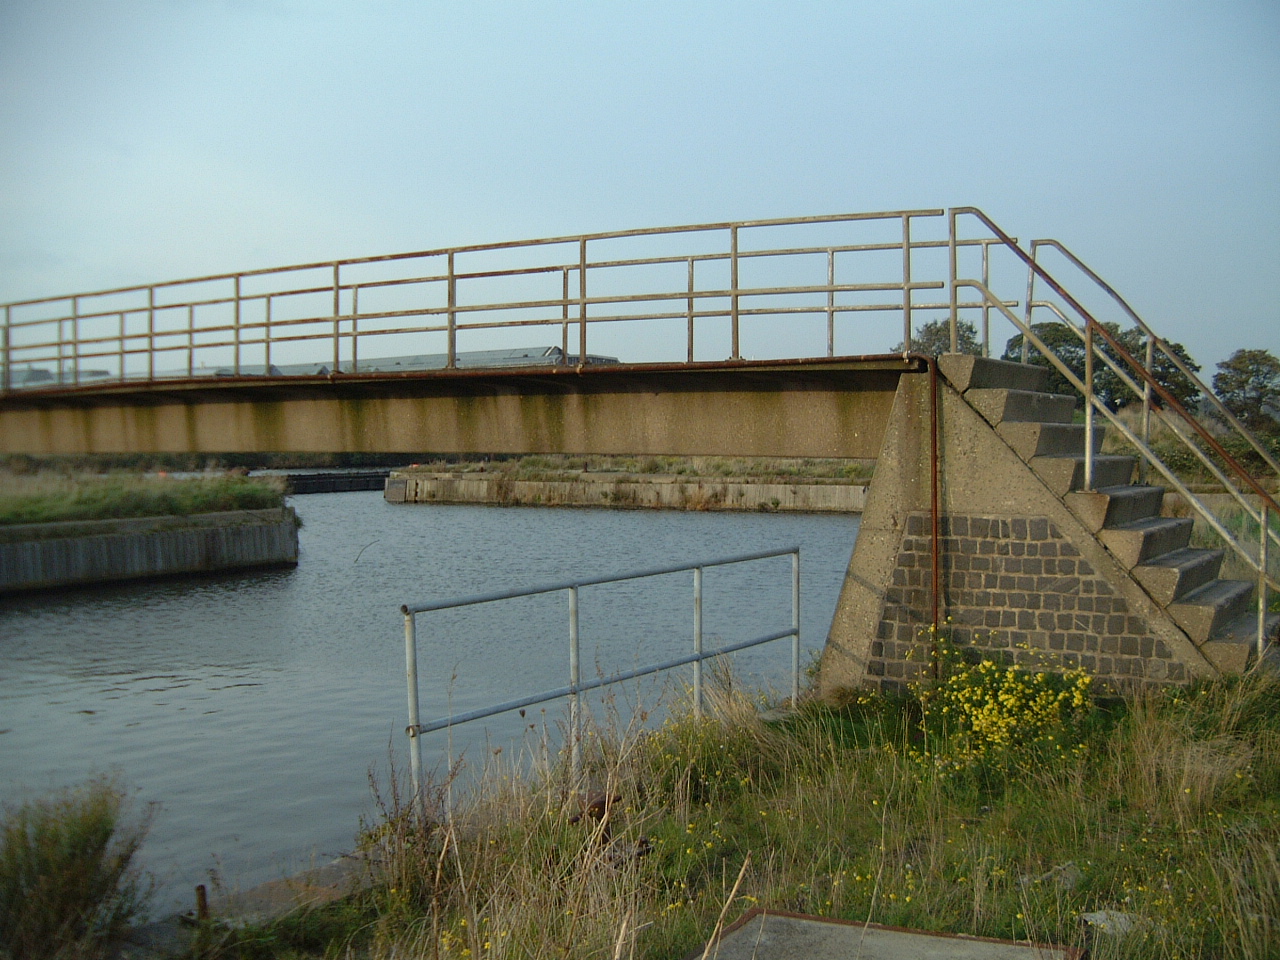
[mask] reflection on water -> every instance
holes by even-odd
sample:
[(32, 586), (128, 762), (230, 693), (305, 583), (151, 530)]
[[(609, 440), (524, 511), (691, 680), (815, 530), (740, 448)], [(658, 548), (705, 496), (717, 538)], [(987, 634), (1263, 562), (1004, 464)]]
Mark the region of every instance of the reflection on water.
[[(161, 908), (175, 905), (215, 867), (229, 884), (252, 884), (349, 850), (362, 813), (369, 814), (367, 771), (403, 749), (405, 714), (401, 605), (800, 544), (803, 576), (802, 629), (808, 650), (820, 649), (857, 531), (857, 517), (388, 505), (375, 492), (296, 497), (294, 505), (303, 519), (300, 565), (290, 569), (0, 599), (0, 798), (11, 803), (105, 771), (118, 773), (142, 801), (162, 804), (143, 855), (162, 883)], [(567, 683), (566, 595), (550, 595), (422, 616), (418, 622), (424, 720)], [(611, 672), (686, 652), (692, 628), (690, 573), (581, 591), (582, 672)], [(783, 629), (790, 623), (790, 560), (786, 558), (705, 572), (707, 645)], [(790, 652), (785, 641), (737, 656), (737, 671), (783, 685)], [(524, 720), (498, 717), (486, 729), (495, 740), (520, 734)], [(487, 732), (479, 728), (454, 737), (455, 750)], [(426, 744), (438, 756), (449, 741), (440, 733)]]

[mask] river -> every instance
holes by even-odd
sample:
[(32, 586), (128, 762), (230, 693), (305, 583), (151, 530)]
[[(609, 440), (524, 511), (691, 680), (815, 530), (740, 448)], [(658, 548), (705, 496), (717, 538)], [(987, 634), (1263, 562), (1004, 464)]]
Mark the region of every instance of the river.
[[(0, 599), (0, 800), (10, 805), (104, 773), (127, 785), (136, 809), (157, 805), (141, 864), (158, 880), (156, 911), (190, 907), (193, 887), (215, 875), (226, 888), (243, 888), (332, 858), (350, 849), (362, 818), (373, 816), (368, 771), (384, 776), (391, 754), (404, 766), (406, 716), (401, 605), (800, 545), (804, 665), (821, 649), (856, 535), (858, 516), (659, 512), (387, 504), (377, 492), (294, 497), (303, 524), (297, 568), (135, 584)], [(419, 630), (423, 720), (567, 683), (567, 599), (564, 593), (421, 616)], [(582, 590), (581, 607), (583, 675), (620, 670), (688, 652), (692, 630), (691, 573)], [(704, 619), (708, 647), (790, 626), (790, 561), (784, 558), (706, 571)], [(735, 673), (749, 682), (788, 688), (789, 641), (738, 654)], [(471, 753), (517, 734), (525, 722), (511, 716), (455, 731), (452, 749)], [(433, 766), (450, 744), (442, 733), (426, 741), (425, 758)], [(661, 690), (633, 683), (623, 695), (655, 703)], [(545, 715), (554, 725), (563, 708), (552, 704)], [(688, 680), (687, 667), (667, 685)]]

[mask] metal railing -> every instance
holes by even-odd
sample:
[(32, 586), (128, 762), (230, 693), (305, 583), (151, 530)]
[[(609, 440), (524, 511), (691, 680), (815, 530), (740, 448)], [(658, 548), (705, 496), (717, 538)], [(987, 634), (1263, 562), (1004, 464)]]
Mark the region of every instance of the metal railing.
[[(707, 353), (705, 326), (713, 321), (728, 325), (728, 360), (743, 358), (743, 322), (763, 318), (795, 322), (804, 316), (825, 321), (825, 356), (836, 355), (837, 318), (864, 313), (899, 316), (903, 350), (911, 350), (914, 315), (927, 310), (943, 316), (955, 299), (924, 300), (920, 292), (946, 290), (945, 250), (963, 247), (989, 248), (998, 239), (944, 237), (945, 210), (926, 209), (688, 225), (465, 246), (246, 271), (6, 303), (0, 349), (0, 390), (47, 390), (211, 376), (329, 376), (380, 371), (374, 357), (426, 353), (423, 344), (442, 344), (440, 367), (458, 366), (459, 338), (540, 328), (557, 330), (563, 362), (586, 362), (590, 328), (671, 320), (684, 327), (684, 363)], [(633, 246), (643, 248), (644, 256), (619, 256)], [(936, 263), (919, 262), (927, 251), (937, 251)], [(824, 355), (816, 341), (807, 356)], [(935, 237), (920, 235), (931, 224)]]
[[(1280, 515), (1276, 499), (1170, 391), (1155, 373), (1160, 360), (1177, 371), (1210, 405), (1215, 415), (1246, 443), (1278, 480), (1280, 466), (1262, 443), (1237, 418), (1166, 341), (1160, 339), (1116, 291), (1061, 243), (1053, 240), (1034, 240), (1029, 254), (977, 208), (955, 208), (950, 211), (952, 237), (956, 236), (956, 218), (967, 215), (978, 219), (1027, 270), (1027, 284), (1022, 317), (989, 289), (988, 247), (984, 247), (983, 280), (960, 278), (956, 251), (951, 254), (952, 287), (951, 336), (953, 351), (958, 345), (960, 312), (965, 308), (956, 291), (968, 287), (984, 302), (984, 353), (990, 354), (985, 331), (990, 308), (999, 312), (1021, 333), (1023, 363), (1033, 347), (1084, 397), (1084, 490), (1094, 490), (1096, 415), (1101, 414), (1139, 454), (1141, 477), (1154, 468), (1218, 537), (1256, 574), (1257, 623), (1256, 640), (1259, 661), (1265, 652), (1269, 589), (1280, 591), (1280, 580), (1269, 572), (1271, 543), (1280, 548), (1280, 533), (1270, 527), (1271, 517)], [(1191, 490), (1151, 445), (1151, 419), (1154, 414), (1233, 499), (1245, 517), (1258, 525), (1257, 552), (1225, 524), (1201, 497)], [(1142, 361), (1133, 355), (1108, 328), (1037, 261), (1040, 248), (1055, 249), (1122, 310), (1124, 317), (1139, 330), (1146, 349)], [(1073, 368), (1035, 332), (1034, 310), (1045, 310), (1080, 339), (1084, 353), (1084, 371)], [(1104, 367), (1141, 407), (1140, 431), (1132, 430), (1096, 390), (1098, 366)], [(1058, 302), (1035, 299), (1037, 280), (1047, 286), (1060, 298)]]
[[(567, 697), (570, 705), (568, 728), (571, 776), (576, 784), (581, 767), (581, 723), (580, 694), (686, 665), (693, 664), (693, 706), (696, 717), (701, 718), (703, 710), (703, 661), (785, 638), (792, 638), (791, 663), (791, 703), (798, 702), (800, 690), (800, 555), (798, 547), (726, 557), (696, 563), (647, 569), (614, 576), (589, 578), (435, 602), (401, 605), (404, 618), (406, 670), (409, 724), (405, 730), (410, 739), (410, 767), (414, 794), (419, 797), (422, 783), (421, 738), (424, 734)], [(558, 592), (568, 593), (569, 685), (422, 723), (420, 719), (416, 618), (419, 614)], [(584, 587), (649, 578), (693, 571), (693, 653), (593, 679), (582, 680), (580, 670), (579, 593)], [(703, 650), (703, 570), (707, 569), (787, 556), (791, 556), (791, 628), (707, 650)]]

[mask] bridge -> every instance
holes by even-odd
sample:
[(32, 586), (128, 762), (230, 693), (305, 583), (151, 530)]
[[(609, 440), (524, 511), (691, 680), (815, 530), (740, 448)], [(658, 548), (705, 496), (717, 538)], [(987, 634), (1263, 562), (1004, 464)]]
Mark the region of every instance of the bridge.
[[(693, 225), (468, 246), (232, 273), (5, 304), (0, 356), (0, 453), (384, 451), (459, 453), (690, 454), (876, 458), (879, 464), (821, 668), (824, 690), (863, 683), (897, 686), (937, 669), (936, 626), (962, 647), (1052, 669), (1083, 667), (1108, 683), (1169, 682), (1244, 669), (1268, 656), (1277, 624), (1267, 600), (1277, 588), (1276, 461), (1116, 291), (1058, 241), (1037, 240), (1024, 247), (977, 208), (963, 207)], [(1244, 523), (1230, 525), (1168, 465), (1150, 439), (1160, 423), (1218, 483)], [(1249, 470), (1168, 388), (1168, 369), (1188, 379), (1262, 468)], [(1048, 347), (1047, 325), (1065, 327), (1082, 348), (1067, 357)], [(918, 342), (942, 330), (950, 350), (937, 361)], [(1009, 335), (1021, 337), (1017, 362), (991, 358)], [(1058, 371), (1075, 395), (1046, 393), (1048, 371)], [(1146, 353), (1136, 357), (1115, 334), (1135, 329)], [(1102, 372), (1123, 396), (1098, 395)], [(521, 353), (510, 348), (535, 340), (559, 343)], [(1166, 491), (1175, 495), (1183, 516), (1171, 516)], [(1125, 402), (1138, 412), (1137, 422), (1116, 412)], [(1102, 452), (1108, 429), (1117, 450)]]

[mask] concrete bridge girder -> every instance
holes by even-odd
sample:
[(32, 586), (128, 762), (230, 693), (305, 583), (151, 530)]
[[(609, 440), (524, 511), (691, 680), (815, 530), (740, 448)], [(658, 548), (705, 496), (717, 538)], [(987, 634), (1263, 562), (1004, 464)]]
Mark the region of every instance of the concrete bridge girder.
[(104, 453), (363, 452), (534, 453), (774, 456), (876, 458), (900, 376), (920, 362), (881, 357), (667, 366), (616, 366), (542, 372), (450, 372), (412, 376), (345, 376), (323, 380), (239, 378), (208, 382), (86, 388), (50, 395), (12, 395), (0, 401), (0, 452), (38, 455)]

